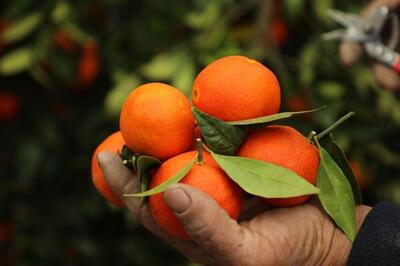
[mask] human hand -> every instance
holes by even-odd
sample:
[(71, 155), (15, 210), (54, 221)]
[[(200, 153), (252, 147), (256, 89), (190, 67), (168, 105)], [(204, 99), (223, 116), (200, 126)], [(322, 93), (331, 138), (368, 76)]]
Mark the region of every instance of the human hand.
[[(238, 223), (230, 218), (226, 212), (218, 206), (214, 200), (201, 191), (183, 184), (176, 184), (168, 188), (164, 193), (164, 198), (183, 225), (193, 241), (187, 241), (173, 238), (162, 231), (152, 217), (148, 205), (136, 197), (122, 197), (126, 193), (139, 192), (139, 179), (128, 169), (124, 166), (120, 157), (116, 154), (102, 151), (98, 156), (98, 161), (109, 184), (116, 194), (122, 198), (128, 210), (135, 216), (138, 221), (150, 231), (177, 249), (192, 261), (209, 265), (318, 265), (345, 264), (351, 248), (351, 243), (324, 212), (316, 201), (291, 208), (281, 208), (259, 212), (260, 206), (252, 207), (243, 214), (246, 218)], [(357, 229), (371, 208), (366, 206), (358, 206), (356, 212)], [(248, 209), (245, 205), (243, 209)]]
[[(389, 67), (378, 62), (374, 62), (371, 66), (372, 71), (375, 78), (378, 83), (384, 88), (388, 90), (396, 90), (400, 89), (400, 75), (393, 70)], [(351, 66), (358, 62), (361, 57), (363, 50), (362, 46), (358, 42), (343, 41), (340, 46), (340, 56), (343, 63), (348, 66)], [(380, 6), (386, 6), (392, 11), (397, 11), (400, 7), (400, 0), (375, 0), (370, 3), (362, 12), (362, 16), (366, 17), (370, 12)]]

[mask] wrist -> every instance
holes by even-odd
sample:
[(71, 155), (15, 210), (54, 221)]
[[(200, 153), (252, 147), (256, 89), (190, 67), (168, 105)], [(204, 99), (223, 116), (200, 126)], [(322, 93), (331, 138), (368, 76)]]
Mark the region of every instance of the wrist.
[[(326, 259), (322, 264), (327, 264), (332, 265), (330, 264), (341, 265), (346, 265), (346, 263), (352, 247), (352, 243), (347, 237), (339, 228), (335, 226), (335, 229), (331, 241), (330, 245), (327, 246), (327, 254)], [(356, 231), (358, 232), (367, 215), (372, 208), (368, 206), (364, 205), (360, 205), (356, 207)]]

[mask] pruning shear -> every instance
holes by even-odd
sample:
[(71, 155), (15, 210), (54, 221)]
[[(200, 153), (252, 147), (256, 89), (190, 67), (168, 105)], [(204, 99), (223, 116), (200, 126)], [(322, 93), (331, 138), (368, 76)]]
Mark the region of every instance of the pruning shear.
[[(365, 18), (358, 15), (346, 13), (336, 10), (329, 10), (329, 15), (332, 19), (345, 27), (345, 29), (336, 30), (323, 34), (322, 37), (325, 40), (341, 40), (358, 42), (362, 44), (367, 54), (374, 59), (390, 67), (400, 74), (400, 55), (395, 50), (399, 42), (400, 27), (399, 23), (399, 19), (396, 14), (389, 12), (388, 6), (380, 6), (374, 10)], [(382, 39), (382, 31), (385, 25), (389, 20), (391, 29), (391, 35), (385, 44)]]

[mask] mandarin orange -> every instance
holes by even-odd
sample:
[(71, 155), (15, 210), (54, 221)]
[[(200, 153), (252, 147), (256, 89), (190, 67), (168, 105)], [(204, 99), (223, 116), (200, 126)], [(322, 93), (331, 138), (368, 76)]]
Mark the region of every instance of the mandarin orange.
[(233, 121), (253, 118), (275, 114), (279, 111), (281, 98), (280, 86), (276, 77), (267, 67), (256, 61), (243, 56), (229, 56), (218, 59), (207, 66), (199, 73), (194, 82), (192, 94), (192, 101), (194, 106), (200, 110), (210, 115), (218, 118), (224, 121)]
[[(244, 196), (242, 189), (232, 181), (229, 178), (219, 167), (214, 167), (210, 164), (207, 156), (204, 156), (204, 164), (195, 164), (187, 174), (180, 182), (194, 187), (206, 193), (211, 197), (234, 219), (238, 218)], [(160, 193), (149, 197), (149, 204), (152, 215), (159, 225), (164, 230), (172, 236), (182, 239), (190, 239), (184, 228), (164, 200), (162, 194)], [(192, 159), (198, 154), (194, 151), (190, 151), (171, 158), (162, 164), (153, 177), (150, 184), (150, 188), (153, 188), (167, 180), (173, 176), (178, 172)]]
[(125, 141), (128, 147), (135, 153), (140, 153), (158, 158), (164, 160), (186, 151), (191, 147), (194, 137), (195, 122), (191, 110), (189, 102), (182, 92), (175, 88), (166, 84), (160, 83), (148, 83), (139, 87), (129, 94), (122, 108), (120, 116), (120, 128)]
[[(275, 125), (265, 127), (257, 130), (251, 133), (243, 144), (238, 152), (238, 156), (246, 157), (275, 164), (288, 169), (292, 171), (315, 186), (317, 176), (319, 163), (320, 159), (318, 150), (314, 145), (309, 143), (305, 137), (293, 128), (287, 126)], [(310, 195), (287, 198), (264, 199), (266, 202), (273, 205), (284, 207), (298, 205), (303, 203), (309, 199)]]
[(112, 134), (108, 137), (102, 142), (98, 145), (92, 156), (91, 163), (91, 168), (92, 180), (97, 190), (106, 200), (115, 205), (119, 207), (123, 207), (125, 205), (122, 201), (112, 190), (109, 186), (105, 178), (101, 169), (98, 164), (97, 154), (102, 151), (107, 151), (115, 153), (120, 153), (124, 144), (125, 144), (122, 135), (119, 131)]

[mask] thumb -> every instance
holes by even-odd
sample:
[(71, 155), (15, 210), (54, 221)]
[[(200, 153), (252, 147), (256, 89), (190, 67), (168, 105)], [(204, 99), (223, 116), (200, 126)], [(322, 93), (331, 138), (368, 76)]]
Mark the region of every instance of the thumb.
[(225, 265), (233, 262), (237, 262), (243, 252), (243, 244), (247, 231), (243, 228), (234, 220), (230, 218), (226, 211), (221, 208), (215, 201), (205, 193), (197, 189), (184, 184), (177, 184), (168, 188), (164, 193), (164, 199), (169, 206), (173, 211), (195, 243), (208, 254), (215, 257), (215, 259)]

